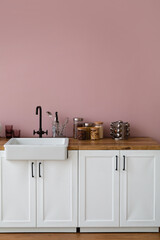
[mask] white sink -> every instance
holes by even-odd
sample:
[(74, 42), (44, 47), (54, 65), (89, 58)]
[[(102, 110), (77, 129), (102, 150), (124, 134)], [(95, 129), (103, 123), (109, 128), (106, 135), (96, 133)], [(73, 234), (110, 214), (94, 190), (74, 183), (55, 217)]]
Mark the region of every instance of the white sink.
[(6, 159), (11, 160), (63, 160), (67, 159), (67, 149), (69, 141), (69, 139), (67, 138), (11, 138), (4, 146), (6, 155)]

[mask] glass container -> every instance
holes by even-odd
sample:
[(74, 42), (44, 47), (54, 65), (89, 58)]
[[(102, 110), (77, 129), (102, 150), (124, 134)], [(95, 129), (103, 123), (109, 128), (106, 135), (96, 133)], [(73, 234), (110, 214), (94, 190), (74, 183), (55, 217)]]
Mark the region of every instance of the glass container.
[(6, 138), (12, 138), (13, 130), (13, 125), (5, 125), (5, 134)]
[(87, 136), (87, 132), (86, 127), (78, 127), (77, 130), (77, 139), (80, 140), (86, 140)]
[(95, 127), (91, 127), (90, 130), (91, 128), (90, 136), (91, 140), (98, 140), (99, 138), (99, 128)]
[(15, 129), (13, 131), (13, 137), (16, 138), (20, 138), (20, 132), (22, 131)]
[(73, 138), (75, 138), (76, 140), (77, 136), (77, 128), (79, 127), (83, 127), (84, 126), (83, 119), (84, 118), (80, 118), (76, 117), (74, 118), (73, 119)]
[(94, 124), (91, 122), (85, 122), (84, 125), (86, 129), (87, 132), (86, 135), (87, 133), (86, 138), (87, 139), (89, 140), (90, 138), (90, 133), (91, 129), (89, 128), (93, 127)]
[(95, 124), (95, 127), (99, 129), (99, 138), (102, 139), (103, 137), (103, 122), (98, 121), (93, 123)]

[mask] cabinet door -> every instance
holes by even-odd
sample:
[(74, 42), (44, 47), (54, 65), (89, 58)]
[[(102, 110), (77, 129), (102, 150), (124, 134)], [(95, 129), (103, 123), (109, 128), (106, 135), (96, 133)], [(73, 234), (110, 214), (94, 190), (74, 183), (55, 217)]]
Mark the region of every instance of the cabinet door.
[(105, 151), (95, 150), (91, 151), (87, 150), (83, 150), (79, 152), (80, 176), (79, 186), (80, 190), (79, 203), (80, 207), (79, 212), (79, 217), (80, 227), (110, 227), (119, 226), (119, 162), (119, 151)]
[(33, 178), (32, 175), (32, 163), (29, 161), (17, 160), (19, 161), (10, 160), (12, 161), (6, 160), (3, 152), (1, 152), (0, 171), (1, 171), (0, 176), (0, 227), (35, 227), (35, 221), (36, 223), (35, 214), (35, 182), (36, 184), (35, 177), (35, 169), (33, 164)]
[(38, 171), (38, 183), (37, 188), (38, 186), (37, 203), (38, 203), (37, 210), (37, 227), (76, 227), (77, 223), (77, 155), (77, 151), (69, 151), (69, 158), (63, 161), (61, 160), (52, 160), (39, 162)]
[(121, 151), (121, 161), (120, 166), (121, 172), (121, 177), (120, 181), (121, 183), (120, 190), (121, 188), (120, 197), (121, 195), (120, 204), (120, 225), (123, 226), (145, 227), (150, 226), (160, 226), (160, 151), (152, 151), (148, 150), (144, 151), (132, 151)]

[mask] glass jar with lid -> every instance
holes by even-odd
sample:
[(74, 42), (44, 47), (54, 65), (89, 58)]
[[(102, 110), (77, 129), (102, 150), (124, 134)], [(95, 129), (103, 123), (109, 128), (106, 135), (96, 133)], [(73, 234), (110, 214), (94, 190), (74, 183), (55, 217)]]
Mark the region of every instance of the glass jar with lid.
[(91, 132), (90, 128), (93, 127), (94, 124), (91, 122), (85, 122), (84, 125), (86, 129), (87, 133), (86, 131), (86, 139), (88, 139), (89, 141), (90, 137), (90, 130)]
[(91, 128), (90, 136), (91, 140), (98, 140), (99, 138), (99, 129), (96, 127), (91, 127), (90, 130)]
[(97, 122), (94, 122), (94, 126), (98, 128), (99, 130), (99, 138), (102, 139), (103, 137), (103, 122), (99, 121), (95, 121)]
[(83, 118), (76, 117), (74, 118), (73, 119), (73, 138), (75, 138), (76, 140), (77, 136), (77, 127), (83, 127), (84, 126), (83, 119)]
[(78, 127), (77, 130), (77, 139), (80, 140), (86, 140), (87, 138), (87, 131), (86, 127)]

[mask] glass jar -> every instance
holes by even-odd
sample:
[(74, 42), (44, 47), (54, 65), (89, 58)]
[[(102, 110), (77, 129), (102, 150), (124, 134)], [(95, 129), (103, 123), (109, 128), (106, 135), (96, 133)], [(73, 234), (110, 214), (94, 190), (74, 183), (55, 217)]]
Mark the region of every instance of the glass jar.
[(86, 140), (87, 136), (87, 132), (86, 127), (78, 127), (77, 130), (77, 139), (80, 140)]
[(84, 125), (86, 129), (87, 133), (85, 134), (87, 134), (86, 139), (88, 139), (89, 141), (90, 137), (90, 130), (91, 132), (90, 128), (93, 127), (94, 124), (90, 122), (85, 122)]
[(90, 135), (91, 140), (98, 140), (99, 138), (99, 128), (95, 127), (91, 127), (90, 130), (91, 130)]
[(80, 118), (76, 117), (74, 118), (73, 119), (73, 138), (75, 138), (76, 140), (77, 136), (77, 128), (79, 127), (83, 127), (84, 126), (83, 119), (84, 118)]
[(103, 137), (103, 122), (98, 121), (93, 123), (95, 124), (95, 127), (99, 129), (99, 138), (102, 139)]
[(86, 140), (89, 140), (90, 138), (90, 127), (83, 127), (86, 131)]

